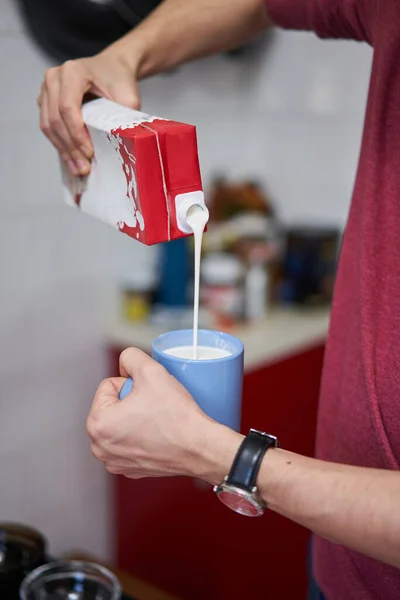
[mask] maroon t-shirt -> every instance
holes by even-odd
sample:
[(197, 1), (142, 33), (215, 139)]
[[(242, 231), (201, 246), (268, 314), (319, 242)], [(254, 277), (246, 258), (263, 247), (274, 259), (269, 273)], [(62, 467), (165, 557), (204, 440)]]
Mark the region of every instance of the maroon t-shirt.
[[(398, 470), (400, 461), (400, 0), (266, 0), (268, 12), (275, 23), (285, 28), (314, 30), (320, 37), (351, 38), (369, 43), (375, 49), (360, 160), (350, 212), (342, 247), (324, 367), (317, 438), (317, 454), (320, 459), (354, 465)], [(314, 570), (318, 583), (328, 600), (400, 600), (400, 571), (317, 537), (314, 546)]]

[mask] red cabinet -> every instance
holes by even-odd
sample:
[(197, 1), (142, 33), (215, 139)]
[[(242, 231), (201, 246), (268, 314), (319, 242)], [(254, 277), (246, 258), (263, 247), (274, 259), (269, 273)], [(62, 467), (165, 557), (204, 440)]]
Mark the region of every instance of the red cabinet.
[[(218, 502), (210, 487), (194, 480), (181, 478), (134, 481), (119, 477), (116, 481), (116, 519), (118, 566), (187, 600), (236, 600), (256, 597), (274, 600), (304, 600), (306, 596), (306, 556), (309, 531), (269, 511), (260, 519), (250, 519), (236, 515)], [(278, 435), (284, 448), (308, 455), (313, 455), (318, 397), (323, 358), (324, 346), (320, 345), (245, 374), (244, 384), (242, 430), (246, 433), (251, 426)], [(113, 355), (113, 374), (117, 369), (117, 351)]]

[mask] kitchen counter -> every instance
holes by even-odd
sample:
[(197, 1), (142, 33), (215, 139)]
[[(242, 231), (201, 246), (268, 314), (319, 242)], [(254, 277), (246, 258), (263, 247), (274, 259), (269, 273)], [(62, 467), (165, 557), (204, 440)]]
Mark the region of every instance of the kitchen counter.
[[(245, 351), (245, 371), (249, 372), (264, 364), (271, 363), (282, 358), (319, 344), (325, 340), (328, 332), (330, 313), (330, 308), (282, 308), (274, 310), (263, 322), (256, 325), (249, 325), (239, 326), (231, 332), (244, 343)], [(106, 341), (108, 345), (119, 349), (134, 345), (145, 351), (151, 351), (152, 340), (168, 329), (144, 324), (132, 325), (117, 321), (106, 330)]]

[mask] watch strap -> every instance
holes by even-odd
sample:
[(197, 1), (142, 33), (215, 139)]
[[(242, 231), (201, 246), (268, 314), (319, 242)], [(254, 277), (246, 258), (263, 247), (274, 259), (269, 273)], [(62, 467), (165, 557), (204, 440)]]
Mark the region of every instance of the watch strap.
[(266, 451), (270, 448), (279, 446), (279, 443), (275, 437), (252, 429), (243, 441), (238, 451), (226, 480), (226, 484), (241, 488), (251, 493), (255, 486), (259, 470)]

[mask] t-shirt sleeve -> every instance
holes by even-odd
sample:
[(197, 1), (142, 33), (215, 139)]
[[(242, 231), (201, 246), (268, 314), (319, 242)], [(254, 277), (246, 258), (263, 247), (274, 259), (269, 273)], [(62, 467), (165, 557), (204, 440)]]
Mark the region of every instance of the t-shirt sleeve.
[(275, 24), (286, 29), (312, 30), (321, 38), (345, 38), (368, 42), (372, 44), (373, 25), (377, 0), (266, 0), (266, 5), (270, 18)]

